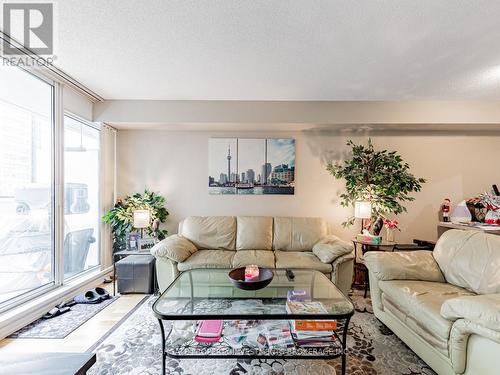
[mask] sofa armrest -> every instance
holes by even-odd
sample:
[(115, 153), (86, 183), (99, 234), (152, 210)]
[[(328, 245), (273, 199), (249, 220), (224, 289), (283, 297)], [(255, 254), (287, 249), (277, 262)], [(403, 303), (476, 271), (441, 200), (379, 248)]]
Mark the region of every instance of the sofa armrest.
[(441, 307), (441, 315), (446, 319), (454, 321), (460, 319), (465, 319), (471, 321), (488, 328), (500, 332), (500, 294), (491, 294), (487, 295), (465, 296), (450, 299), (444, 302)]
[(343, 255), (337, 258), (333, 261), (332, 266), (331, 280), (338, 288), (341, 291), (347, 296), (351, 288), (353, 276), (354, 251)]
[(464, 319), (458, 319), (453, 324), (450, 332), (449, 343), (449, 354), (453, 369), (456, 374), (462, 374), (466, 371), (467, 357), (467, 350), (469, 338), (472, 335), (480, 336), (490, 340), (493, 342), (500, 344), (500, 332), (496, 330), (492, 330), (480, 324)]
[(365, 253), (364, 257), (365, 265), (374, 276), (379, 280), (417, 280), (439, 282), (445, 282), (443, 275), (436, 261), (435, 261), (431, 251), (397, 252), (384, 252), (373, 251)]
[(321, 240), (313, 246), (312, 251), (318, 258), (321, 262), (329, 264), (333, 263), (336, 259), (352, 252), (353, 250), (353, 245), (349, 243), (342, 240), (336, 236), (330, 235)]
[(191, 242), (185, 238), (179, 235), (175, 234), (168, 237), (158, 243), (151, 248), (151, 254), (158, 258), (165, 257), (170, 259), (176, 262), (182, 262), (189, 258), (192, 254), (196, 252), (197, 250), (196, 246)]

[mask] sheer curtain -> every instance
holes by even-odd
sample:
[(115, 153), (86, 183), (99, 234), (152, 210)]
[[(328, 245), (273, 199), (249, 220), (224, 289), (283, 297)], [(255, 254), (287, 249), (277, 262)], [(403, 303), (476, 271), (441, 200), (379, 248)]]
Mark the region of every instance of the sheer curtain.
[[(115, 204), (116, 198), (116, 129), (106, 124), (102, 124), (101, 133), (101, 207), (102, 211), (101, 218)], [(102, 269), (112, 265), (112, 236), (110, 226), (101, 224), (101, 259)]]

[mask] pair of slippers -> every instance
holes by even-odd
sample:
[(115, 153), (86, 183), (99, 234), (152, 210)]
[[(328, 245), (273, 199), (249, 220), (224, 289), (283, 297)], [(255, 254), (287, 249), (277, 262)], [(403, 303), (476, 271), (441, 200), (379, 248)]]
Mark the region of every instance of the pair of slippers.
[(105, 289), (100, 287), (96, 287), (96, 288), (88, 291), (82, 294), (75, 296), (74, 301), (75, 303), (84, 304), (96, 304), (108, 299), (111, 298), (109, 294)]
[(96, 304), (101, 302), (107, 299), (111, 298), (109, 294), (105, 289), (100, 287), (96, 287), (96, 288), (88, 291), (82, 294), (77, 295), (74, 299), (68, 302), (62, 303), (58, 305), (45, 314), (42, 318), (45, 319), (51, 319), (57, 316), (59, 316), (68, 312), (71, 310), (71, 306), (78, 304)]

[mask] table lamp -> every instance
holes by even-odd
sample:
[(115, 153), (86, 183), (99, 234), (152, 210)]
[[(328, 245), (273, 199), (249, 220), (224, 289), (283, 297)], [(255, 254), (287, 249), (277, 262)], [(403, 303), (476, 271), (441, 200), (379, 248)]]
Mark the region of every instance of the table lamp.
[(367, 219), (371, 219), (372, 210), (372, 206), (370, 202), (366, 201), (356, 201), (355, 204), (355, 211), (354, 216), (355, 218), (362, 219), (361, 224), (361, 234), (363, 231), (364, 225), (364, 221)]
[(133, 226), (134, 228), (141, 229), (141, 238), (143, 238), (143, 229), (149, 227), (150, 225), (150, 214), (149, 210), (135, 210), (133, 213)]

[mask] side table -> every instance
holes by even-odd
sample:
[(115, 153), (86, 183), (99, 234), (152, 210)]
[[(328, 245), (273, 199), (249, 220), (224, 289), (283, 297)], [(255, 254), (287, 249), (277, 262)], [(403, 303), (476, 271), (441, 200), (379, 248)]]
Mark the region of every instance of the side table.
[[(436, 242), (416, 239), (414, 239), (412, 244), (404, 243), (400, 243), (384, 241), (377, 245), (370, 243), (354, 239), (352, 240), (355, 249), (354, 270), (354, 277), (353, 286), (360, 286), (364, 287), (364, 298), (366, 298), (369, 287), (368, 271), (363, 260), (363, 255), (369, 251), (388, 251), (392, 252), (397, 251), (402, 251), (433, 250)], [(361, 255), (358, 251), (359, 246), (361, 249)], [(358, 282), (363, 279), (362, 283)], [(358, 253), (360, 255), (358, 260)]]
[[(116, 262), (119, 260), (131, 255), (141, 255), (150, 254), (149, 251), (129, 250), (125, 250), (113, 253), (113, 294), (115, 297), (116, 293), (117, 276), (116, 269)], [(159, 288), (156, 275), (156, 265), (153, 271), (154, 296), (159, 294)]]
[[(395, 247), (398, 244), (395, 242), (391, 242), (383, 241), (379, 244), (376, 245), (369, 242), (362, 241), (354, 239), (352, 240), (354, 247), (355, 251), (354, 266), (354, 279), (353, 286), (360, 286), (364, 287), (364, 298), (366, 298), (369, 287), (368, 274), (368, 270), (364, 264), (363, 257), (366, 252), (371, 251), (388, 251), (393, 252)], [(359, 248), (361, 253), (360, 255), (358, 250)], [(361, 283), (361, 279), (364, 281)]]

